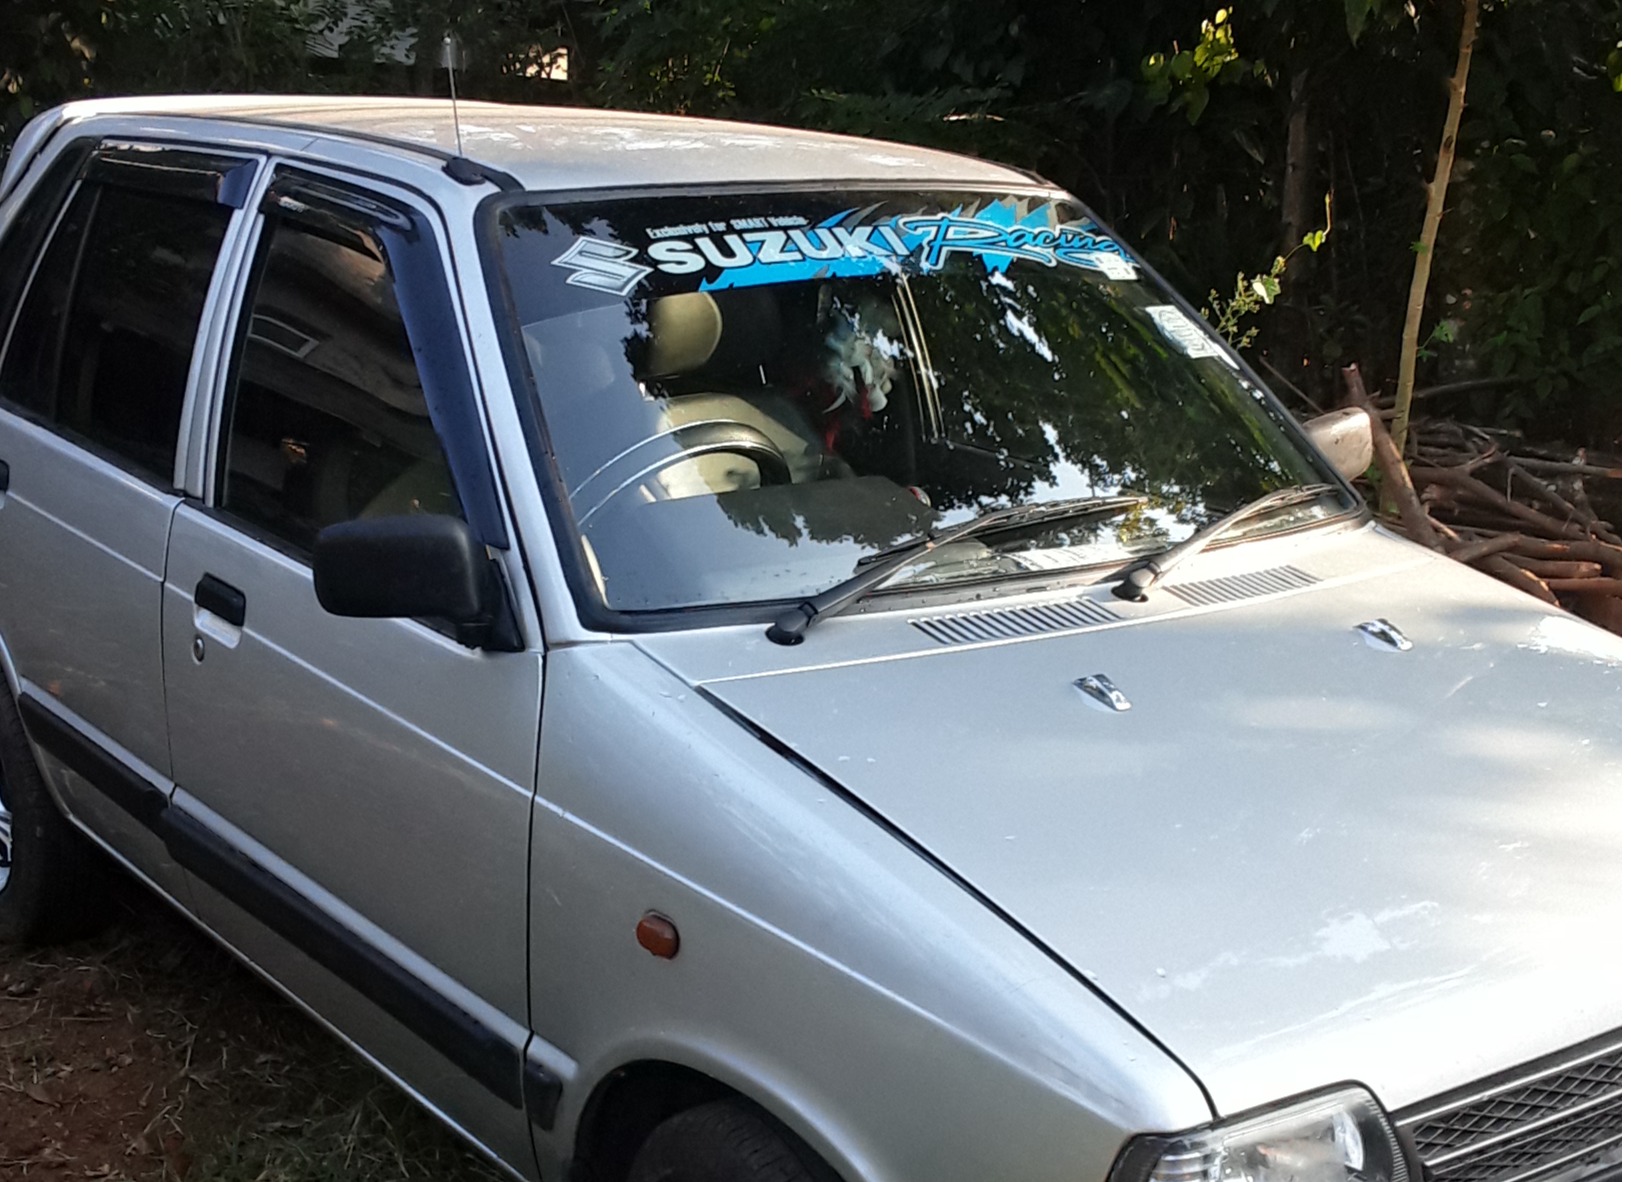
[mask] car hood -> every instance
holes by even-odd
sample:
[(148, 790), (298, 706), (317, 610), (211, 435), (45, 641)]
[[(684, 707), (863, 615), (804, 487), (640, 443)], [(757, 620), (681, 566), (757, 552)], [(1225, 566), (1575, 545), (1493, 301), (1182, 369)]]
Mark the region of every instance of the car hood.
[[(1620, 641), (1458, 565), (1360, 530), (1305, 550), (1294, 569), (1306, 585), (1234, 579), (1240, 599), (1188, 591), (1230, 583), (1189, 575), (1112, 621), (1024, 639), (938, 644), (899, 612), (827, 621), (798, 650), (779, 649), (755, 635), (722, 658), (692, 641), (647, 649), (842, 786), (1069, 964), (1191, 1068), (1224, 1114), (1341, 1080), (1359, 1079), (1395, 1108), (1619, 1025)], [(1129, 701), (1118, 713), (1075, 685), (1100, 673)], [(1387, 618), (1413, 643), (1400, 652), (1354, 626)], [(1266, 561), (1253, 545), (1223, 560), (1239, 569)]]

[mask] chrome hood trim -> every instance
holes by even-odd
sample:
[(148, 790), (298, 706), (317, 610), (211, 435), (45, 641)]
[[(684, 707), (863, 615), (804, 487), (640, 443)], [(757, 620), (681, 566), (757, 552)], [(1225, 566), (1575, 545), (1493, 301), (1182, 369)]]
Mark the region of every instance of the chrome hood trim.
[[(1411, 573), (1364, 577), (1342, 567), (1400, 555), (1398, 544), (1364, 531), (1321, 543), (1298, 560), (1328, 580), (1284, 596), (1176, 613), (1153, 603), (1151, 620), (973, 646), (900, 650), (895, 633), (914, 633), (903, 612), (829, 621), (795, 655), (755, 638), (651, 637), (647, 650), (851, 792), (1103, 991), (1194, 1070), (1224, 1114), (1347, 1078), (1367, 1083), (1390, 1108), (1409, 1104), (1617, 1026), (1620, 1007), (1620, 640), (1456, 564), (1410, 552)], [(1102, 676), (1135, 707), (1108, 709), (1080, 681)], [(1381, 620), (1411, 645), (1377, 644), (1368, 623)], [(829, 653), (877, 652), (826, 661), (820, 644), (830, 628)]]

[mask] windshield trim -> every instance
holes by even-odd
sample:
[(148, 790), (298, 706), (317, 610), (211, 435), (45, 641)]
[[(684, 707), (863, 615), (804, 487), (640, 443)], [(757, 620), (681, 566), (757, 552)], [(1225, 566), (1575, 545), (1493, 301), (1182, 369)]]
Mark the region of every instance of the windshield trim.
[[(503, 262), (501, 216), (514, 207), (667, 197), (700, 197), (806, 193), (814, 191), (809, 181), (736, 181), (716, 184), (674, 183), (494, 192), (481, 200), (474, 211), (474, 231), (486, 289), (514, 403), (556, 549), (581, 625), (596, 632), (636, 634), (769, 622), (805, 597), (630, 611), (610, 607), (601, 595), (584, 556), (583, 539), (537, 397), (531, 367), (522, 344), (519, 317)], [(1190, 308), (1190, 302), (1082, 200), (1053, 184), (1017, 175), (1014, 185), (938, 178), (930, 183), (941, 188), (954, 185), (962, 192), (1034, 196), (1074, 202), (1133, 259), (1149, 284), (1177, 305)], [(1350, 504), (1349, 510), (1325, 519), (1219, 543), (1216, 548), (1370, 518), (1369, 508), (1352, 486), (1310, 442), (1307, 457)], [(1256, 370), (1203, 318), (1198, 324), (1256, 385), (1270, 414), (1279, 417), (1306, 438), (1300, 423)], [(923, 192), (924, 180), (903, 178), (895, 182), (858, 179), (837, 180), (820, 192)], [(1024, 577), (1017, 574), (982, 577), (938, 585), (949, 594)], [(1054, 571), (1060, 580), (1071, 580), (1100, 567), (1093, 565)], [(888, 594), (926, 589), (910, 586), (874, 592)]]

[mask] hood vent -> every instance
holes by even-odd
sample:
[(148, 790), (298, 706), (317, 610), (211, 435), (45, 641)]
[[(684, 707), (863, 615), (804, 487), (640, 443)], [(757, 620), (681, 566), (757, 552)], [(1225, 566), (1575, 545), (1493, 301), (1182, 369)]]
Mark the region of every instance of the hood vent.
[(940, 644), (951, 645), (1014, 638), (1082, 628), (1113, 622), (1122, 618), (1114, 609), (1089, 599), (1082, 599), (911, 620), (913, 626)]
[(1282, 593), (1313, 585), (1320, 581), (1317, 577), (1292, 566), (1280, 566), (1246, 574), (1190, 582), (1165, 584), (1165, 590), (1192, 606), (1212, 605)]

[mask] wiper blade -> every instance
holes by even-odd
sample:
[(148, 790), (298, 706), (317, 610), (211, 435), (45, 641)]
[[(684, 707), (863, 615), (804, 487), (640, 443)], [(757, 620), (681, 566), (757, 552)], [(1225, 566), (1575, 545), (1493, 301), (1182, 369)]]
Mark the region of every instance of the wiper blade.
[(862, 559), (859, 571), (830, 588), (805, 600), (778, 616), (766, 632), (767, 637), (777, 643), (789, 645), (800, 643), (803, 633), (818, 620), (839, 612), (881, 584), (897, 571), (936, 548), (952, 542), (1054, 520), (1122, 511), (1148, 503), (1143, 496), (1101, 496), (1076, 498), (993, 509), (943, 531), (930, 532)]
[(1140, 601), (1176, 568), (1205, 549), (1223, 533), (1241, 522), (1281, 508), (1314, 500), (1338, 491), (1335, 485), (1319, 483), (1295, 486), (1271, 492), (1212, 522), (1181, 543), (1149, 558), (1142, 559), (1111, 576), (1117, 582), (1111, 593), (1124, 600)]

